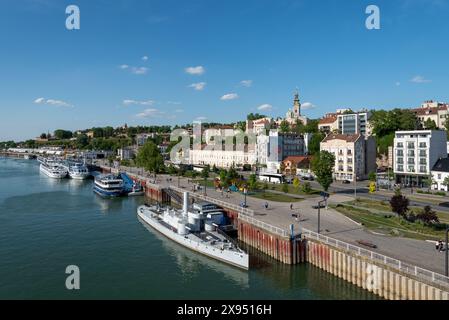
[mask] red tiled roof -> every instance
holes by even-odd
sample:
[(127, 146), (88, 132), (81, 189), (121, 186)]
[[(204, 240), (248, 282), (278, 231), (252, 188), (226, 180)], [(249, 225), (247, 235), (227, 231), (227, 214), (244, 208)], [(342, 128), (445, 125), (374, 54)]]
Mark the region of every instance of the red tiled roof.
[(322, 142), (325, 142), (333, 140), (343, 140), (347, 142), (354, 142), (358, 140), (361, 136), (361, 134), (329, 134), (324, 138)]
[(321, 119), (320, 119), (319, 123), (320, 125), (323, 124), (329, 124), (333, 123), (337, 120), (337, 116), (335, 115), (330, 115), (332, 116), (327, 116)]
[(290, 161), (294, 163), (299, 163), (307, 161), (310, 161), (311, 157), (309, 156), (287, 156), (283, 161), (283, 162)]

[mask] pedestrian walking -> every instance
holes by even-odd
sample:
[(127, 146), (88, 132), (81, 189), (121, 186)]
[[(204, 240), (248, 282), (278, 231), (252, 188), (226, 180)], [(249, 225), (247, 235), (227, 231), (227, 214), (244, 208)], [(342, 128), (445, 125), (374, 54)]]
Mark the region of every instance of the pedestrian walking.
[(267, 210), (269, 205), (267, 201), (265, 204), (265, 209)]
[(291, 202), (290, 206), (290, 210), (293, 210), (293, 204)]

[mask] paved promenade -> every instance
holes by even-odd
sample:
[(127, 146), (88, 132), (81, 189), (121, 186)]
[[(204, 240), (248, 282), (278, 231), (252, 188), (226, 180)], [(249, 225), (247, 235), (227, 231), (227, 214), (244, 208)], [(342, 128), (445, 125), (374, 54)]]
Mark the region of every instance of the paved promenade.
[[(321, 210), (321, 234), (359, 246), (356, 240), (365, 240), (377, 245), (378, 249), (366, 248), (368, 249), (432, 271), (444, 274), (444, 253), (437, 252), (433, 242), (381, 235), (375, 234), (366, 230), (361, 226), (335, 210), (330, 208)], [(273, 202), (247, 196), (247, 204), (250, 209), (254, 210), (256, 219), (284, 229), (289, 230), (290, 224), (294, 223), (296, 231), (301, 227), (317, 232), (318, 218), (317, 209), (313, 209), (320, 197), (308, 198), (302, 201), (293, 203), (293, 210), (290, 209), (290, 203)], [(243, 195), (239, 193), (232, 193), (228, 198), (211, 188), (207, 188), (207, 196), (237, 205), (244, 201)], [(159, 184), (166, 186), (170, 184), (177, 186), (178, 178), (158, 175)], [(329, 203), (338, 203), (353, 200), (351, 196), (336, 194), (330, 196)], [(193, 193), (193, 185), (185, 178), (180, 178), (180, 186)], [(296, 222), (291, 213), (300, 213), (300, 223)], [(270, 203), (267, 211), (263, 206), (266, 202)], [(172, 179), (171, 183), (166, 181), (167, 177)], [(203, 190), (195, 192), (203, 194)]]

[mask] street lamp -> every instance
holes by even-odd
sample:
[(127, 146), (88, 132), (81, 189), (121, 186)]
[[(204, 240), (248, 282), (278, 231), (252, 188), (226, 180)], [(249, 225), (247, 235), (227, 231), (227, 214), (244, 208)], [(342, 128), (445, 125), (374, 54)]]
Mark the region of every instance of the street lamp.
[(448, 244), (449, 232), (449, 228), (447, 228), (446, 231), (446, 252), (446, 258), (445, 265), (446, 273), (446, 277), (449, 277), (449, 249)]
[(243, 190), (244, 196), (244, 208), (248, 207), (247, 206), (247, 188), (244, 188), (244, 192)]
[(323, 196), (323, 200), (319, 201), (318, 204), (318, 225), (317, 232), (319, 235), (320, 231), (320, 211), (322, 203), (326, 203), (326, 207), (327, 205), (327, 199), (329, 196), (329, 194), (325, 192), (322, 192), (321, 195)]

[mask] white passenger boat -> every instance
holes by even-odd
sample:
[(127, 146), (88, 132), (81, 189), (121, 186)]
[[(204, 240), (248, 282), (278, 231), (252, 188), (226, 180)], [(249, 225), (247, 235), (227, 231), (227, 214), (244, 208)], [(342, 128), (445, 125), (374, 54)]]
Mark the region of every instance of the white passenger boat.
[(183, 210), (178, 210), (156, 206), (149, 206), (145, 205), (138, 207), (137, 214), (144, 222), (170, 239), (185, 247), (210, 257), (240, 268), (245, 269), (249, 269), (249, 257), (247, 253), (231, 242), (228, 238), (218, 231), (218, 225), (214, 223), (211, 219), (199, 212), (192, 212), (188, 210), (188, 193), (185, 191)]
[(74, 163), (68, 165), (68, 172), (69, 176), (73, 179), (81, 180), (86, 179), (90, 176), (90, 173), (88, 169), (84, 164), (80, 163)]
[(40, 158), (39, 157), (40, 167), (40, 171), (49, 177), (57, 179), (62, 179), (66, 177), (68, 172), (67, 173), (67, 169), (62, 166), (58, 161), (52, 159)]
[(94, 186), (94, 192), (101, 196), (106, 197), (118, 197), (124, 195), (125, 192), (124, 187), (124, 182), (122, 178), (118, 175), (108, 174), (110, 175), (103, 175), (95, 177)]

